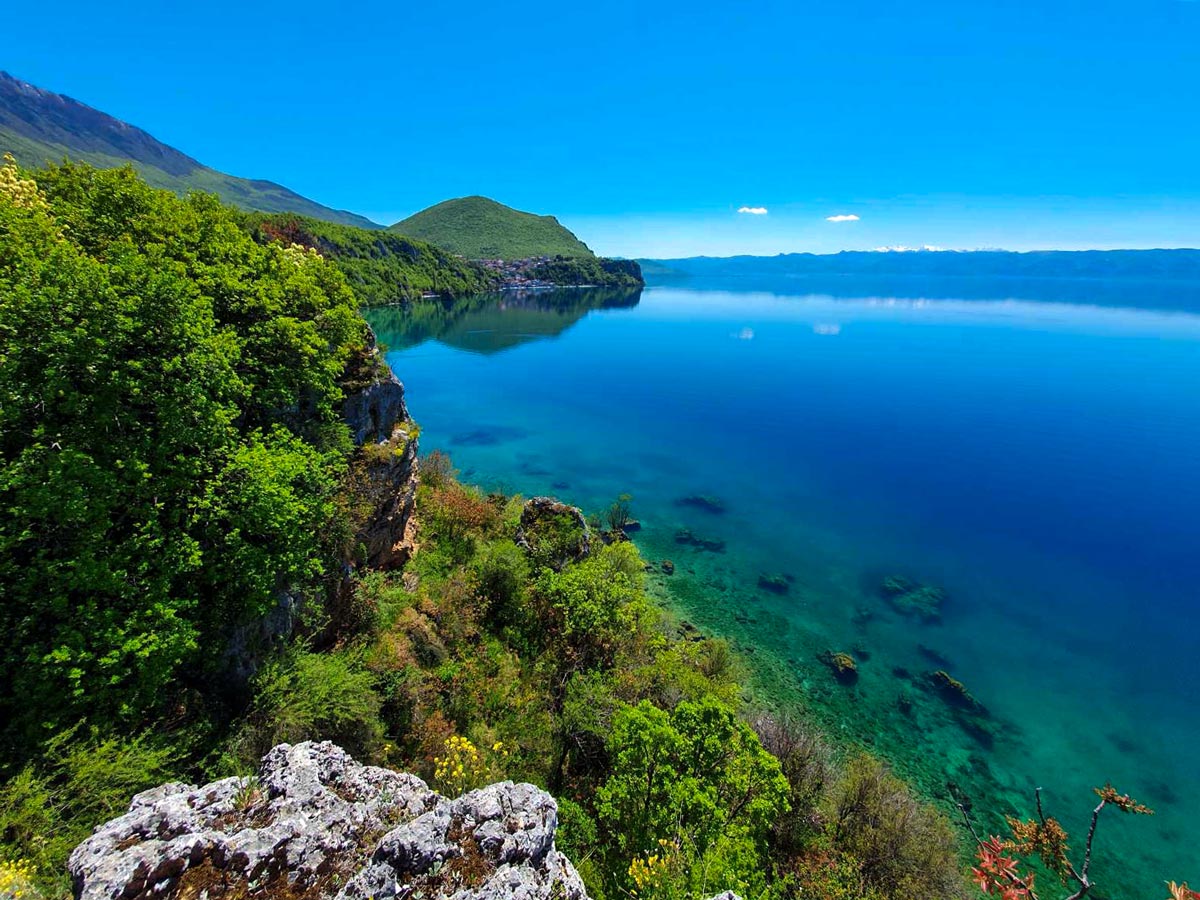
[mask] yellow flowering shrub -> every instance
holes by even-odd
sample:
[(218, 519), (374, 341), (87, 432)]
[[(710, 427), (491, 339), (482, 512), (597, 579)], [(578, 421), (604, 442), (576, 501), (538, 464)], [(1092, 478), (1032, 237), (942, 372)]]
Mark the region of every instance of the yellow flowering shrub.
[[(489, 761), (480, 750), (470, 739), (453, 734), (444, 741), (444, 754), (434, 758), (434, 781), (438, 791), (449, 797), (457, 797), (498, 777)], [(496, 741), (490, 745), (490, 755), (494, 763), (508, 757), (508, 751), (502, 741)]]
[(284, 258), (298, 267), (302, 267), (310, 261), (322, 258), (316, 249), (294, 243), (287, 247), (282, 248), (281, 252)]
[(434, 780), (439, 791), (447, 796), (456, 797), (478, 786), (487, 768), (477, 748), (469, 739), (456, 735), (452, 735), (444, 741), (444, 755), (435, 758)]
[(21, 177), (14, 157), (9, 152), (3, 155), (4, 164), (0, 168), (0, 196), (19, 208), (48, 210), (48, 204), (34, 180)]
[(631, 862), (628, 869), (628, 875), (634, 886), (633, 892), (637, 898), (654, 898), (667, 884), (677, 858), (676, 847), (671, 841), (659, 839), (659, 852), (651, 853), (636, 857)]
[(25, 860), (17, 860), (0, 862), (0, 900), (35, 900), (41, 896), (33, 884), (33, 879), (36, 873), (36, 867)]

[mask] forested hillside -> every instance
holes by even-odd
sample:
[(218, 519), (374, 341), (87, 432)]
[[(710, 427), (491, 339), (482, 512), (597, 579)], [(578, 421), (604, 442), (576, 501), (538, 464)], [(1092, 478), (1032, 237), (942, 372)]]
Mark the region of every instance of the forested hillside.
[(286, 246), (297, 245), (315, 250), (339, 268), (363, 305), (370, 306), (414, 300), (428, 294), (454, 299), (496, 287), (497, 278), (481, 267), (423, 241), (388, 232), (332, 223), (294, 215), (249, 213), (242, 220), (259, 242), (279, 241)]
[(442, 202), (419, 212), (391, 226), (389, 230), (430, 242), (469, 259), (501, 259), (512, 260), (543, 256), (590, 257), (594, 255), (590, 249), (552, 216), (542, 216), (516, 210), (485, 197), (471, 196)]

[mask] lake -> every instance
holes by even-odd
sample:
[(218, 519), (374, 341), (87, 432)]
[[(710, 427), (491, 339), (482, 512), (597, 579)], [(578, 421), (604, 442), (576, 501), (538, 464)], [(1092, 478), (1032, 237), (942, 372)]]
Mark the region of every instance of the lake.
[[(1153, 819), (1106, 815), (1097, 838), (1099, 897), (1164, 897), (1163, 879), (1200, 881), (1194, 849), (1200, 842), (1200, 729), (1196, 626), (1200, 591), (1200, 288), (1128, 284), (1042, 283), (880, 285), (843, 279), (832, 285), (654, 285), (643, 292), (561, 291), (372, 310), (368, 315), (405, 387), (424, 451), (446, 450), (466, 481), (527, 495), (552, 494), (597, 513), (626, 492), (643, 527), (634, 538), (655, 569), (651, 586), (681, 617), (730, 641), (751, 659), (758, 702), (803, 706), (831, 733), (880, 753), (928, 796), (966, 795), (990, 831), (1003, 813), (1029, 814), (1035, 786), (1081, 845), (1094, 787), (1109, 781), (1156, 809)], [(855, 657), (859, 679), (843, 685), (819, 657), (840, 650)], [(961, 683), (979, 705), (973, 707), (930, 677), (941, 669)]]

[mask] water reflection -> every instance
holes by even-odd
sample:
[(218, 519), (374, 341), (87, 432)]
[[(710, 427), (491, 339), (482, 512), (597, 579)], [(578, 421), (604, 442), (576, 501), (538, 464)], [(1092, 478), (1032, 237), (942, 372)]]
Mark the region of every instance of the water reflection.
[(552, 290), (518, 291), (484, 294), (448, 301), (430, 300), (371, 310), (369, 318), (380, 340), (393, 350), (405, 350), (433, 340), (455, 348), (486, 355), (503, 352), (531, 341), (557, 337), (594, 309), (633, 309), (641, 301), (641, 288), (565, 288)]
[(1054, 278), (967, 276), (874, 275), (856, 276), (753, 273), (704, 277), (647, 272), (648, 285), (700, 291), (764, 292), (782, 296), (827, 295), (846, 300), (886, 297), (901, 300), (1018, 300), (1171, 311), (1200, 312), (1200, 281), (1146, 281), (1134, 279)]

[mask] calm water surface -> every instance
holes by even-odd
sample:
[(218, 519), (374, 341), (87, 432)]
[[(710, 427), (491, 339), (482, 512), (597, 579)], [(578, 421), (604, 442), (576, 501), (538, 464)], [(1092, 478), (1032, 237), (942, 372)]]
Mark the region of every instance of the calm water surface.
[[(1194, 849), (1200, 842), (1200, 728), (1196, 625), (1200, 602), (1200, 313), (1200, 292), (1097, 285), (1097, 306), (1086, 302), (1087, 287), (1015, 287), (990, 299), (954, 299), (953, 285), (908, 298), (875, 296), (876, 286), (847, 281), (832, 294), (653, 287), (641, 294), (578, 292), (377, 310), (370, 315), (422, 429), (423, 450), (446, 449), (469, 481), (528, 494), (551, 493), (595, 511), (627, 491), (644, 529), (636, 537), (647, 559), (674, 561), (674, 576), (657, 575), (655, 587), (682, 615), (752, 654), (760, 690), (778, 702), (802, 704), (845, 739), (876, 749), (931, 796), (945, 797), (951, 781), (983, 810), (1028, 813), (1032, 787), (1044, 785), (1054, 813), (1077, 829), (1093, 803), (1090, 788), (1108, 780), (1157, 809), (1154, 819), (1104, 822), (1098, 848), (1121, 848), (1122, 866), (1098, 866), (1103, 896), (1158, 897), (1164, 878), (1200, 880)], [(893, 573), (946, 591), (940, 623), (902, 616), (879, 592), (880, 580)], [(973, 728), (926, 685), (926, 673), (945, 668), (988, 708), (988, 734)], [(839, 686), (816, 657), (828, 648), (854, 653), (862, 676), (854, 687)], [(678, 502), (691, 494), (720, 498), (723, 513)], [(718, 551), (678, 542), (680, 528), (724, 547)], [(759, 588), (759, 575), (785, 575), (786, 594)]]

